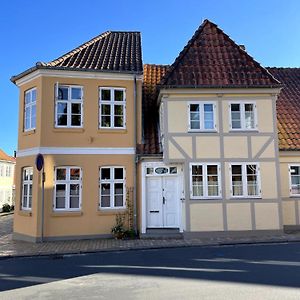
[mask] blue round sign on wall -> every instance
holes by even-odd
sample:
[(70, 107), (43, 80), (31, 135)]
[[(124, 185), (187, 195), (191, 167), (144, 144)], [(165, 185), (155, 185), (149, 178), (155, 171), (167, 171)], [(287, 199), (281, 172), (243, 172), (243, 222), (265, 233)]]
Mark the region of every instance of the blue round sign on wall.
[(44, 163), (44, 158), (42, 154), (38, 154), (36, 157), (36, 161), (35, 162), (37, 170), (40, 171), (43, 169)]

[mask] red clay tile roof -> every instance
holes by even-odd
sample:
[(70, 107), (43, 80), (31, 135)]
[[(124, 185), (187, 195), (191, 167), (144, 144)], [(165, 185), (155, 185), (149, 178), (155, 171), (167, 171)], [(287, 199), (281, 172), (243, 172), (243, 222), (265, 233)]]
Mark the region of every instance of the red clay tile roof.
[(279, 146), (279, 150), (300, 150), (300, 68), (267, 68), (271, 73), (282, 82), (283, 88), (280, 93), (279, 97), (277, 101), (277, 119)]
[(165, 74), (167, 69), (170, 66), (164, 65), (145, 64), (144, 69), (143, 78), (144, 76), (143, 85), (142, 110), (143, 114), (143, 141), (142, 145), (138, 145), (138, 153), (146, 155), (153, 154), (161, 154), (161, 148), (159, 143), (158, 128), (158, 111), (157, 102), (158, 90), (157, 85)]
[(142, 74), (143, 70), (141, 44), (141, 37), (139, 32), (124, 32), (108, 31), (75, 48), (75, 49), (48, 63), (38, 62), (36, 66), (25, 71), (18, 75), (12, 77), (10, 80), (14, 82), (24, 76), (38, 69), (50, 69), (73, 70), (95, 71), (102, 72), (112, 72), (133, 73)]
[(8, 155), (1, 149), (0, 150), (0, 161), (2, 161), (15, 162), (15, 158)]
[(188, 43), (181, 52), (169, 69), (161, 84), (170, 87), (264, 87), (277, 87), (281, 84), (264, 68), (249, 55), (227, 35), (213, 23), (208, 20), (205, 20)]

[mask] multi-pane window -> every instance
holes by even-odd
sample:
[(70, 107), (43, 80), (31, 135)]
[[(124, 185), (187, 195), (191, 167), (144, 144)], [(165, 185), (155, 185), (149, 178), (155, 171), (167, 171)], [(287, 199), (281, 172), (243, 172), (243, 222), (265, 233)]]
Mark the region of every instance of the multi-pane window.
[(6, 177), (11, 177), (11, 167), (12, 166), (8, 165), (6, 167)]
[(299, 196), (300, 194), (300, 165), (295, 165), (293, 166), (289, 166), (290, 180), (290, 195), (295, 196), (295, 195)]
[(33, 176), (33, 168), (31, 167), (25, 167), (27, 168), (23, 168), (22, 175), (22, 195), (21, 204), (22, 210), (31, 210), (32, 204), (32, 196)]
[(36, 96), (37, 98), (36, 87), (25, 92), (24, 111), (24, 131), (27, 131), (32, 130), (36, 128)]
[(219, 164), (210, 163), (212, 164), (191, 164), (191, 179), (190, 177), (191, 185), (191, 199), (212, 198), (216, 198), (221, 196), (220, 177), (220, 168)]
[(99, 124), (100, 128), (126, 128), (126, 120), (125, 122), (126, 115), (125, 111), (126, 107), (126, 94), (124, 88), (115, 88), (101, 87), (99, 90), (99, 119), (100, 117)]
[(231, 193), (232, 197), (260, 197), (261, 193), (260, 187), (259, 166), (257, 163), (248, 164), (242, 163), (244, 164), (231, 164)]
[(216, 130), (215, 113), (215, 108), (217, 106), (213, 103), (190, 103), (189, 106), (189, 130), (199, 131), (204, 130), (202, 131)]
[(60, 85), (56, 87), (56, 104), (55, 127), (65, 127), (69, 128), (76, 127), (83, 127), (83, 88), (79, 86), (64, 86)]
[(122, 167), (101, 167), (100, 170), (100, 208), (104, 209), (107, 208), (125, 208), (125, 199), (126, 195), (125, 188), (125, 169)]
[(81, 206), (81, 198), (82, 180), (81, 169), (78, 167), (56, 167), (55, 170), (55, 187), (54, 210), (66, 210), (71, 211), (80, 210)]
[(254, 103), (231, 103), (230, 106), (231, 125), (231, 129), (236, 130), (252, 130), (257, 129), (256, 118), (256, 104)]

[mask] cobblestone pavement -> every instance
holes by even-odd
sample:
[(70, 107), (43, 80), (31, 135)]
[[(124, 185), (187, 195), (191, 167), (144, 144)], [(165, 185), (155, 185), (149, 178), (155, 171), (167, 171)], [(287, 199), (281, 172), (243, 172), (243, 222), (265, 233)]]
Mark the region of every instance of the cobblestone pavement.
[(221, 245), (232, 244), (257, 243), (286, 242), (300, 242), (300, 233), (288, 234), (283, 234), (275, 236), (255, 236), (239, 238), (227, 237), (202, 238), (192, 239), (144, 239), (126, 240), (104, 239), (83, 240), (63, 241), (36, 243), (32, 243), (12, 240), (12, 233), (13, 215), (7, 216), (0, 216), (0, 259), (3, 258), (19, 256), (48, 255), (63, 254), (76, 254), (90, 252), (137, 249), (164, 248), (196, 246)]

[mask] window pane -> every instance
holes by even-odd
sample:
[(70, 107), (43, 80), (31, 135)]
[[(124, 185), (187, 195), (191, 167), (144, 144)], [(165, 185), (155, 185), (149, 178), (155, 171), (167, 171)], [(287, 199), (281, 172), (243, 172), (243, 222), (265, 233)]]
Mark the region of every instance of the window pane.
[(205, 121), (204, 124), (204, 128), (207, 129), (214, 129), (214, 122), (212, 121)]
[(203, 170), (202, 166), (192, 166), (192, 192), (193, 196), (202, 196), (204, 195), (203, 186)]
[(116, 168), (114, 169), (115, 173), (114, 175), (115, 179), (123, 179), (123, 168)]
[(191, 121), (191, 129), (200, 129), (200, 122), (198, 121)]
[(198, 112), (192, 112), (191, 111), (190, 116), (191, 121), (197, 121), (195, 120), (199, 121), (200, 119), (200, 113)]
[(121, 116), (115, 116), (114, 119), (114, 127), (123, 127), (123, 117)]
[(300, 176), (296, 175), (293, 175), (291, 178), (292, 184), (295, 185), (299, 185), (300, 183)]
[(28, 203), (28, 208), (31, 208), (32, 206), (32, 196), (29, 196)]
[(177, 167), (170, 167), (169, 172), (171, 174), (177, 174)]
[(111, 100), (111, 91), (108, 89), (102, 89), (101, 92), (101, 100), (107, 100), (107, 101)]
[(291, 166), (290, 168), (292, 176), (293, 175), (300, 175), (300, 167), (298, 166)]
[(110, 178), (110, 168), (101, 168), (101, 180), (109, 180)]
[(71, 168), (70, 171), (70, 180), (80, 180), (80, 169), (78, 168)]
[(65, 208), (65, 199), (66, 189), (66, 185), (64, 184), (56, 184), (56, 208), (60, 209)]
[(60, 168), (56, 169), (56, 180), (66, 180), (66, 169), (64, 168)]
[(111, 120), (110, 116), (102, 116), (101, 119), (101, 126), (104, 127), (111, 127)]
[(114, 115), (123, 116), (123, 105), (114, 105)]
[(245, 128), (248, 129), (253, 129), (255, 127), (254, 122), (254, 105), (252, 104), (245, 104)]
[(72, 196), (76, 196), (80, 197), (79, 196), (80, 185), (78, 184), (70, 184), (70, 195)]
[(217, 175), (218, 173), (218, 166), (216, 165), (208, 165), (207, 168), (207, 174), (210, 175)]
[(24, 193), (22, 201), (22, 206), (25, 208), (27, 208), (27, 203), (28, 199), (27, 201), (27, 196), (25, 192)]
[(204, 104), (204, 112), (213, 112), (213, 104)]
[(79, 103), (72, 103), (71, 108), (72, 114), (81, 114), (81, 104)]
[(123, 91), (121, 90), (115, 90), (114, 93), (114, 100), (117, 101), (123, 101), (124, 97), (123, 99)]
[(35, 128), (36, 126), (36, 105), (32, 105), (31, 120), (31, 128)]
[(123, 195), (123, 183), (117, 183), (114, 185), (115, 189), (114, 191), (115, 195)]
[(101, 195), (101, 207), (110, 207), (110, 198), (109, 196), (105, 196)]
[(109, 182), (108, 184), (104, 183), (106, 184), (101, 184), (101, 195), (104, 195), (109, 196), (110, 194), (110, 186)]
[(80, 88), (75, 87), (77, 88), (71, 88), (71, 98), (75, 100), (81, 100), (82, 96), (82, 89)]
[(68, 88), (66, 87), (59, 87), (58, 90), (58, 99), (63, 100), (68, 100)]
[(81, 126), (81, 115), (72, 115), (71, 120), (71, 126)]
[(240, 110), (240, 104), (231, 104), (231, 111), (234, 112), (239, 112)]
[(238, 174), (238, 175), (242, 174), (242, 166), (240, 165), (232, 165), (232, 174)]
[(36, 89), (33, 89), (31, 93), (31, 102), (35, 102), (36, 100)]
[(61, 126), (66, 126), (67, 124), (67, 115), (65, 114), (58, 114), (57, 119), (58, 125)]
[(117, 207), (122, 207), (123, 205), (123, 195), (116, 195), (114, 201), (114, 206)]
[(191, 104), (190, 107), (190, 112), (199, 112), (200, 108), (199, 109), (199, 104)]
[(67, 103), (58, 102), (57, 105), (57, 113), (60, 114), (67, 114)]
[(232, 165), (232, 190), (233, 196), (242, 196), (243, 194), (242, 174), (242, 166), (240, 165)]
[(26, 92), (25, 95), (25, 104), (31, 103), (30, 102), (31, 99), (30, 92)]
[(76, 209), (74, 208), (79, 208), (79, 197), (74, 197), (74, 196), (72, 197), (71, 195), (70, 200), (70, 208)]
[(32, 184), (29, 184), (29, 196), (32, 196)]
[(109, 105), (103, 105), (102, 103), (101, 108), (101, 114), (104, 115), (109, 115), (112, 113), (110, 112), (111, 106)]

